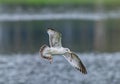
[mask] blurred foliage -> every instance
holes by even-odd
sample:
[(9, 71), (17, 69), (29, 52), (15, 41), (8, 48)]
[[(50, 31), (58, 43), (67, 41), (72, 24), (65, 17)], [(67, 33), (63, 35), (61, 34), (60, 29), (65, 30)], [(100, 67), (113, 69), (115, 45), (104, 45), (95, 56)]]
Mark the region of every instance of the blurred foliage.
[(119, 5), (120, 4), (120, 0), (0, 0), (0, 4), (19, 4), (32, 5), (61, 5), (65, 4), (72, 5), (84, 5), (88, 4), (92, 5), (98, 3), (98, 2), (102, 3), (106, 5)]

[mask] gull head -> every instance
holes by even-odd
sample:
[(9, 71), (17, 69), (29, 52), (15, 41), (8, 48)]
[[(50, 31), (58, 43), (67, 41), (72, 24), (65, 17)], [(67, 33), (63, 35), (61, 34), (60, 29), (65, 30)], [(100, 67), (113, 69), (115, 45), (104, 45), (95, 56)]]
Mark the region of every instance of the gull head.
[(69, 48), (65, 48), (65, 53), (72, 53)]

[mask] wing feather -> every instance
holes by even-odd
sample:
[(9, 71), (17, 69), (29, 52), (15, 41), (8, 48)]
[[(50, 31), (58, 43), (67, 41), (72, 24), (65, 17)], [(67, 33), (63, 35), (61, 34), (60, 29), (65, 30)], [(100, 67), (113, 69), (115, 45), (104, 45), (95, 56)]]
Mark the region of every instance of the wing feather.
[(64, 55), (64, 56), (69, 63), (75, 68), (84, 74), (87, 74), (87, 71), (85, 67), (79, 57), (74, 53), (67, 53), (65, 54)]
[(50, 47), (61, 47), (62, 46), (61, 41), (61, 33), (60, 33), (53, 29), (49, 28), (48, 29), (47, 31), (49, 36), (49, 41)]

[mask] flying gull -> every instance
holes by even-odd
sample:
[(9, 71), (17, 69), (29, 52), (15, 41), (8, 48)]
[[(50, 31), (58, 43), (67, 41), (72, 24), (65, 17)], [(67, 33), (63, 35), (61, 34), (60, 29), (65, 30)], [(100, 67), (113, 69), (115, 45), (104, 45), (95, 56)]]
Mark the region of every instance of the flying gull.
[(68, 62), (75, 68), (84, 74), (87, 74), (87, 71), (85, 67), (80, 59), (76, 54), (69, 50), (71, 49), (62, 47), (61, 40), (61, 33), (60, 33), (54, 29), (49, 28), (48, 27), (47, 32), (49, 36), (49, 41), (50, 47), (44, 44), (40, 49), (40, 53), (42, 58), (49, 60), (50, 62), (51, 63), (53, 59), (53, 56), (51, 55), (63, 55)]

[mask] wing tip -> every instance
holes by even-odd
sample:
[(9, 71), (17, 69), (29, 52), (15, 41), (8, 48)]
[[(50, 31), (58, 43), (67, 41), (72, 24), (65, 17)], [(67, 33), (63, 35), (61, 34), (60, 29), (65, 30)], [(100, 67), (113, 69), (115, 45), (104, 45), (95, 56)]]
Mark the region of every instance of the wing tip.
[(52, 28), (48, 28), (47, 31), (48, 34), (52, 34), (53, 35), (56, 31), (56, 30)]
[(86, 74), (87, 74), (87, 71), (86, 70), (81, 73)]
[(76, 67), (74, 67), (82, 73), (85, 74), (87, 74), (87, 70), (85, 68), (83, 69)]
[(55, 29), (51, 28), (47, 28), (47, 32), (48, 30), (57, 31)]
[(47, 31), (51, 30), (52, 31), (59, 33), (56, 29), (52, 28), (47, 28)]

